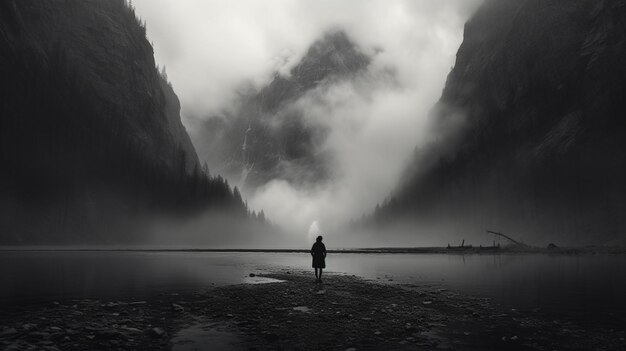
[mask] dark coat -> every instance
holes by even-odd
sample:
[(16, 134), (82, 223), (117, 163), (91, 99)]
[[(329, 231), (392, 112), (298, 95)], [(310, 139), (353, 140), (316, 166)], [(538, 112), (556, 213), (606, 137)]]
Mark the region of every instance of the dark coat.
[(311, 249), (311, 255), (313, 256), (312, 267), (315, 268), (325, 268), (325, 264), (326, 250), (325, 245), (321, 242), (318, 242), (314, 243)]

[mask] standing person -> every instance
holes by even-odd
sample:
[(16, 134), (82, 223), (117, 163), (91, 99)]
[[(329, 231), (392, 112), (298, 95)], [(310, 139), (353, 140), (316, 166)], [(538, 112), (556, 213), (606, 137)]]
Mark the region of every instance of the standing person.
[(318, 236), (316, 240), (311, 249), (312, 261), (312, 266), (315, 270), (316, 282), (321, 282), (322, 275), (322, 271), (325, 267), (326, 250), (325, 246), (322, 242), (322, 236)]

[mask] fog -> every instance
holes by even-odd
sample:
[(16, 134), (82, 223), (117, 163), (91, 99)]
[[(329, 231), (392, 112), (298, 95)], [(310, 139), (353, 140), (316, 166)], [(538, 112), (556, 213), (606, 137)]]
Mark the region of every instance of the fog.
[(320, 87), (302, 97), (293, 106), (301, 110), (307, 123), (324, 127), (330, 132), (316, 147), (331, 156), (331, 180), (314, 186), (297, 186), (281, 179), (275, 179), (251, 193), (243, 193), (252, 209), (262, 209), (274, 223), (308, 242), (313, 232), (336, 236), (338, 226), (371, 210), (394, 190), (414, 148), (434, 138), (428, 129), (428, 112), (440, 96), (447, 75), (454, 63), (455, 54), (462, 40), (463, 25), (479, 4), (479, 0), (313, 1), (276, 1), (134, 0), (137, 14), (147, 22), (147, 34), (153, 44), (157, 63), (166, 67), (167, 73), (181, 101), (183, 121), (195, 144), (203, 136), (198, 133), (198, 121), (235, 108), (237, 93), (246, 87), (259, 88), (268, 84), (276, 71), (287, 75), (313, 42), (329, 30), (343, 29), (362, 51), (371, 55), (372, 61), (366, 72), (355, 78)]

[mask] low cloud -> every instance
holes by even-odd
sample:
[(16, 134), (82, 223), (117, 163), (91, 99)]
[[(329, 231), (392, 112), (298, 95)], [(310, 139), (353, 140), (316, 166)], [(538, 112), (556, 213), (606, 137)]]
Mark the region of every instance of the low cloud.
[(248, 197), (252, 208), (263, 208), (269, 217), (278, 224), (306, 237), (312, 222), (316, 220), (321, 231), (332, 231), (338, 223), (359, 217), (370, 210), (393, 190), (414, 148), (429, 139), (426, 126), (428, 112), (440, 96), (447, 75), (454, 63), (455, 54), (462, 40), (463, 25), (479, 4), (480, 0), (384, 0), (304, 1), (274, 0), (270, 1), (134, 0), (138, 15), (147, 21), (148, 36), (153, 42), (158, 63), (165, 66), (183, 106), (184, 123), (193, 136), (196, 121), (232, 108), (239, 90), (245, 85), (259, 87), (269, 83), (274, 72), (278, 70), (285, 74), (296, 64), (311, 44), (330, 28), (341, 28), (366, 52), (377, 52), (367, 72), (354, 79), (321, 87), (307, 94), (294, 104), (303, 114), (307, 122), (326, 128), (328, 132), (326, 139), (316, 147), (332, 156), (331, 181), (313, 187), (296, 187), (283, 180), (273, 180)]

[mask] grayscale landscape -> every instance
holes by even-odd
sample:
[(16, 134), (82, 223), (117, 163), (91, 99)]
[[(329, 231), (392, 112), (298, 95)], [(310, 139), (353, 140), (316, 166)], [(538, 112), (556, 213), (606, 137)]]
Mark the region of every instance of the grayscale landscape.
[(393, 0), (277, 1), (239, 0), (0, 0), (0, 350), (623, 350), (626, 320), (626, 120), (626, 0)]

